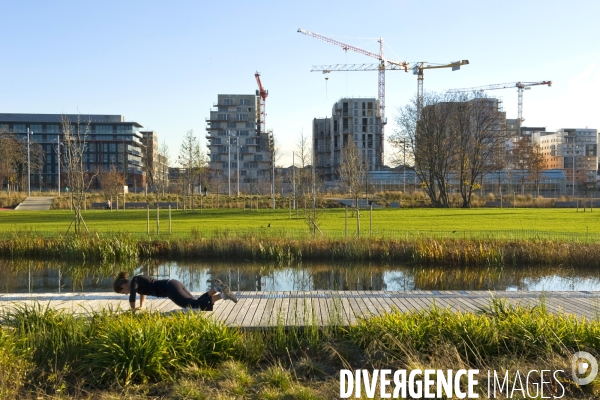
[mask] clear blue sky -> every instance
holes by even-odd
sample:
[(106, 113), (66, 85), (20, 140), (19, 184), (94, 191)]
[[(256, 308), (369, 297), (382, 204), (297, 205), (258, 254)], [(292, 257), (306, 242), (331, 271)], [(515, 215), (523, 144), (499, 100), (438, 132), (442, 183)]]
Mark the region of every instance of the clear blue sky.
[[(273, 129), (284, 157), (279, 164), (288, 164), (300, 131), (310, 136), (312, 118), (330, 116), (333, 103), (343, 96), (377, 96), (377, 72), (340, 72), (328, 74), (327, 89), (324, 75), (310, 71), (312, 65), (335, 63), (363, 63), (377, 61), (296, 32), (301, 27), (378, 53), (377, 37), (384, 37), (387, 58), (442, 63), (468, 58), (471, 64), (454, 73), (447, 69), (425, 71), (425, 91), (435, 91), (508, 82), (553, 80), (553, 87), (539, 86), (524, 93), (524, 116), (526, 126), (545, 126), (550, 130), (566, 127), (587, 127), (600, 129), (600, 21), (600, 1), (579, 1), (385, 1), (213, 1), (7, 1), (0, 2), (1, 17), (0, 112), (120, 114), (158, 132), (161, 141), (166, 138), (172, 160), (176, 159), (184, 132), (192, 128), (204, 144), (206, 119), (218, 93), (255, 93), (254, 71), (258, 71), (268, 92), (266, 126)], [(412, 73), (387, 72), (386, 98), (387, 136), (394, 130), (393, 117), (416, 94), (417, 82)], [(517, 89), (506, 89), (487, 93), (502, 98), (509, 118), (517, 118)]]

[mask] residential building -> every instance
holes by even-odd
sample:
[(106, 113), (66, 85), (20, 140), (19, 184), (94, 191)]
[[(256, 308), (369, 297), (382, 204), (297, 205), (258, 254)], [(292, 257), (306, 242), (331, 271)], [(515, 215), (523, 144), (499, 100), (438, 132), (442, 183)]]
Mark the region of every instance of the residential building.
[[(38, 188), (42, 190), (54, 189), (58, 187), (58, 144), (64, 142), (63, 122), (66, 118), (76, 132), (78, 123), (82, 130), (88, 130), (86, 140), (87, 144), (84, 156), (84, 166), (91, 175), (107, 171), (113, 168), (126, 174), (126, 184), (133, 188), (142, 188), (145, 184), (145, 173), (143, 169), (142, 158), (143, 152), (142, 135), (138, 129), (143, 126), (136, 122), (126, 121), (122, 115), (25, 114), (0, 113), (0, 128), (26, 141), (28, 129), (30, 133), (30, 142), (39, 144), (45, 154), (42, 173), (31, 176), (32, 188)], [(96, 179), (91, 183), (91, 188), (98, 188), (98, 183)], [(65, 175), (61, 175), (61, 187), (65, 187)]]
[(146, 184), (151, 187), (157, 190), (161, 190), (168, 187), (169, 181), (168, 158), (159, 152), (159, 143), (158, 134), (153, 131), (139, 131), (142, 135), (142, 143), (144, 144), (143, 163), (144, 169), (146, 173)]
[(223, 193), (236, 194), (238, 188), (244, 193), (261, 193), (265, 194), (270, 192), (272, 169), (272, 131), (261, 132), (258, 120), (258, 102), (259, 98), (255, 95), (233, 94), (219, 94), (217, 100), (210, 112), (210, 117), (206, 119), (207, 124), (208, 153), (212, 179), (211, 186)]
[(317, 173), (325, 182), (339, 181), (338, 169), (343, 161), (342, 149), (347, 145), (349, 141), (353, 141), (362, 156), (368, 171), (378, 171), (383, 169), (383, 148), (382, 125), (379, 103), (375, 98), (342, 98), (333, 105), (331, 117), (313, 119), (313, 145), (315, 156), (315, 166)]
[(539, 144), (547, 164), (547, 168), (558, 168), (564, 171), (566, 179), (566, 194), (591, 190), (596, 190), (599, 165), (598, 164), (598, 133), (596, 129), (586, 129), (564, 128), (554, 132), (547, 132), (541, 129), (532, 131), (533, 142)]

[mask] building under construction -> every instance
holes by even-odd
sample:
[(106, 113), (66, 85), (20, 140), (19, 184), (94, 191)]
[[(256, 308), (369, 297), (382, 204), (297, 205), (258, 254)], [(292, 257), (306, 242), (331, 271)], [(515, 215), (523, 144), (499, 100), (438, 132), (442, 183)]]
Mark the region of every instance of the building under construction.
[(272, 134), (265, 132), (260, 122), (261, 118), (260, 94), (219, 94), (217, 100), (210, 112), (210, 117), (206, 119), (207, 125), (207, 134), (211, 174), (211, 181), (210, 190), (233, 195), (239, 193), (256, 193), (265, 194), (270, 192), (272, 149)]
[(332, 182), (339, 181), (338, 169), (343, 160), (342, 149), (352, 140), (360, 152), (367, 171), (378, 171), (383, 168), (382, 122), (378, 99), (372, 98), (343, 98), (334, 104), (331, 118), (314, 118), (313, 123), (313, 143), (315, 151), (315, 168), (320, 177), (326, 182)]

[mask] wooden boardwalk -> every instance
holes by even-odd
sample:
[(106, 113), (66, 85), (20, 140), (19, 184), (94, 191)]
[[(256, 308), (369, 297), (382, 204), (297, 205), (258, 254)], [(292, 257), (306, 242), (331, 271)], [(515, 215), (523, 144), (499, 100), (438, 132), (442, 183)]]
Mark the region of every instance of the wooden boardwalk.
[[(237, 292), (239, 300), (237, 304), (230, 301), (219, 301), (214, 307), (212, 316), (230, 326), (238, 326), (246, 328), (257, 328), (277, 325), (294, 326), (303, 326), (335, 324), (345, 326), (355, 324), (357, 319), (396, 310), (410, 312), (427, 310), (434, 306), (455, 311), (474, 312), (489, 308), (492, 297), (506, 300), (508, 304), (518, 304), (532, 306), (544, 304), (549, 311), (555, 313), (565, 313), (596, 320), (600, 317), (600, 292), (496, 292), (474, 291), (409, 291), (405, 292), (383, 291), (307, 291), (305, 292)], [(0, 294), (0, 316), (19, 306), (37, 304), (79, 314), (86, 314), (104, 309), (125, 310), (129, 308), (127, 296), (110, 293), (74, 293), (58, 294)], [(159, 299), (147, 297), (146, 308), (151, 311), (166, 312), (181, 312), (180, 308), (167, 299)]]

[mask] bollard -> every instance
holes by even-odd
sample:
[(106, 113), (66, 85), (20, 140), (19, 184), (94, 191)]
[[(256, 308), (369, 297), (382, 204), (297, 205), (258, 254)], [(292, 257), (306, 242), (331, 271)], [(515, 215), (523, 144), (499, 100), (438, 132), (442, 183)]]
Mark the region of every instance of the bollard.
[(372, 214), (373, 208), (372, 204), (370, 204), (370, 236), (372, 236)]
[(347, 239), (348, 233), (348, 207), (346, 204), (345, 211), (345, 236)]

